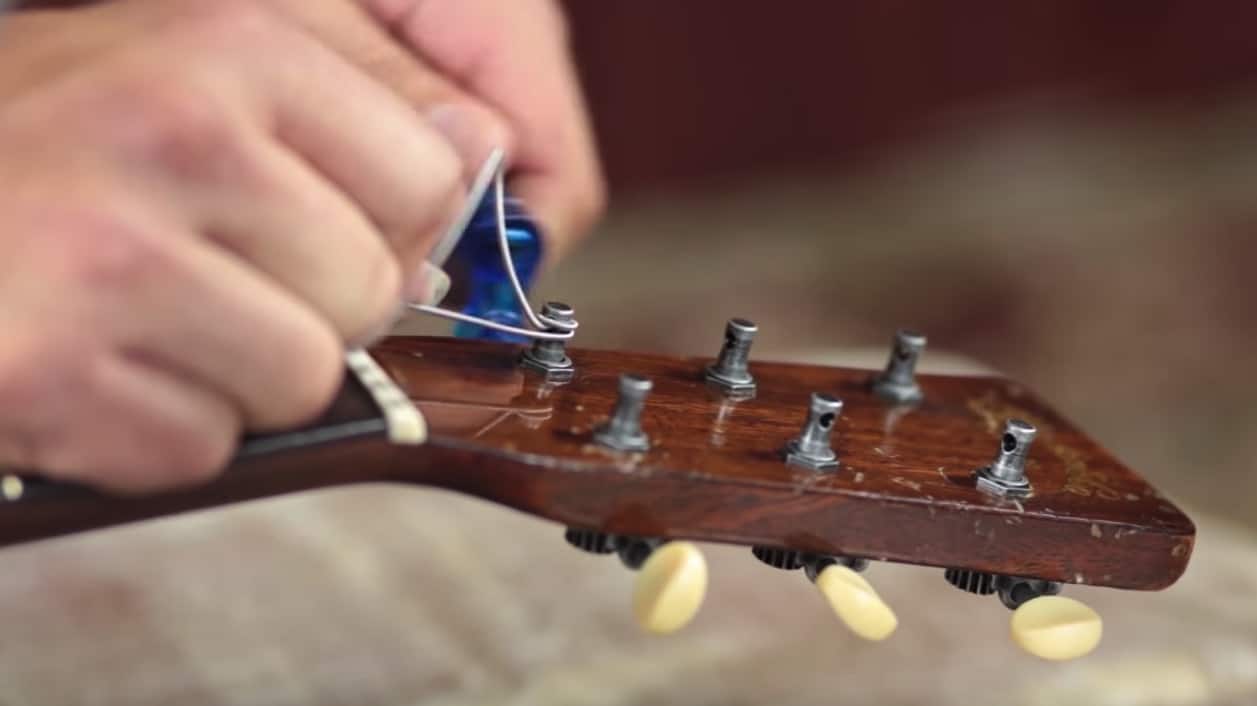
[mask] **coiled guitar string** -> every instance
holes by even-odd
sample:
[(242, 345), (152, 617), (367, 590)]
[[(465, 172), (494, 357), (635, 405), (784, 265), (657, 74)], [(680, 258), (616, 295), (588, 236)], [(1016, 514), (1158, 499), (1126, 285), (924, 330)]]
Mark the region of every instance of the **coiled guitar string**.
[(534, 339), (567, 340), (572, 338), (578, 325), (577, 320), (563, 321), (534, 312), (521, 285), (510, 251), (505, 216), (504, 160), (501, 149), (495, 149), (486, 162), (473, 186), (462, 216), (454, 222), (452, 230), (434, 251), (442, 262), (433, 263), (440, 265), (449, 254), (469, 222), (482, 197), (488, 181), (485, 177), (491, 174), (494, 192), (496, 232), (500, 255), (520, 310), (530, 328), (518, 327), (431, 305), (409, 303), (407, 307), (421, 313), (462, 322), (470, 323), (494, 330)]

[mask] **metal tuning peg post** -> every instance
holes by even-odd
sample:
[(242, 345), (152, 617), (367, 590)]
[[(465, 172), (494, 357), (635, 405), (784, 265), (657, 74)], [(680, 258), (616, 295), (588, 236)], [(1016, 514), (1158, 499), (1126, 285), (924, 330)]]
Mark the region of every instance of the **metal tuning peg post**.
[(998, 452), (991, 465), (976, 470), (976, 483), (979, 490), (998, 496), (1021, 497), (1028, 495), (1032, 488), (1025, 472), (1026, 460), (1030, 446), (1036, 435), (1036, 428), (1029, 423), (1018, 419), (1006, 420)]
[(841, 622), (859, 637), (873, 641), (884, 640), (894, 632), (898, 623), (894, 613), (861, 574), (868, 566), (868, 560), (845, 557), (817, 556), (780, 548), (754, 547), (751, 552), (759, 560), (777, 569), (788, 570), (803, 568), (807, 577), (817, 588)]
[(642, 430), (641, 419), (646, 399), (653, 386), (648, 378), (632, 374), (622, 374), (619, 379), (619, 396), (608, 421), (594, 431), (594, 440), (601, 445), (618, 451), (643, 452), (650, 449), (650, 441), (648, 435)]
[(705, 377), (708, 383), (722, 390), (727, 396), (737, 398), (748, 398), (754, 395), (756, 388), (755, 380), (749, 371), (748, 362), (750, 349), (757, 331), (756, 325), (747, 319), (734, 318), (727, 321), (724, 341), (716, 361), (706, 368)]
[(831, 446), (831, 438), (834, 425), (843, 408), (843, 402), (832, 396), (820, 393), (812, 393), (807, 417), (799, 436), (789, 442), (785, 448), (786, 463), (819, 471), (835, 468), (839, 465), (838, 457)]
[(578, 549), (597, 554), (616, 553), (626, 567), (637, 572), (634, 584), (632, 603), (635, 620), (644, 631), (659, 634), (675, 632), (690, 623), (701, 607), (708, 583), (708, 571), (704, 556), (694, 543), (682, 541), (665, 541), (658, 539), (614, 535), (597, 531), (568, 528), (564, 538)]
[(883, 398), (894, 403), (905, 404), (919, 402), (923, 397), (923, 393), (915, 378), (915, 369), (920, 356), (928, 341), (924, 335), (907, 329), (900, 329), (895, 335), (889, 360), (884, 371), (873, 380), (873, 391)]
[[(534, 339), (533, 344), (520, 355), (521, 366), (541, 373), (547, 381), (559, 383), (571, 380), (575, 370), (573, 362), (566, 353), (566, 339)], [(545, 331), (562, 332), (561, 325), (568, 325), (575, 321), (573, 308), (565, 303), (552, 301), (543, 305), (540, 316), (542, 321), (551, 324)]]

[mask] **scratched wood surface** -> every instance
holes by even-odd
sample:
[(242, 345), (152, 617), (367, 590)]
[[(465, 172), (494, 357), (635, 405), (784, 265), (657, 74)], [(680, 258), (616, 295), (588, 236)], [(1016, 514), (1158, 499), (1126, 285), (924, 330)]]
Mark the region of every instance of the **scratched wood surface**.
[[(1022, 654), (1006, 639), (1008, 612), (992, 600), (955, 592), (935, 570), (875, 563), (866, 575), (900, 614), (901, 631), (886, 644), (863, 643), (842, 629), (803, 576), (763, 567), (739, 547), (704, 544), (713, 577), (708, 599), (691, 628), (665, 639), (642, 635), (634, 629), (629, 611), (632, 576), (614, 558), (589, 556), (564, 545), (558, 526), (477, 499), (392, 484), (308, 493), (3, 550), (0, 613), (7, 635), (0, 643), (0, 676), (6, 703), (185, 704), (472, 704), (619, 705), (655, 703), (812, 704), (836, 700), (849, 704), (917, 703), (1048, 706), (1075, 704), (1249, 704), (1257, 693), (1257, 615), (1250, 609), (1257, 590), (1257, 545), (1249, 534), (1202, 514), (1201, 532), (1210, 539), (1195, 552), (1192, 571), (1169, 592), (1143, 593), (1074, 586), (1065, 592), (1088, 602), (1106, 618), (1106, 638), (1096, 653), (1075, 665), (1046, 664)], [(502, 411), (522, 412), (528, 425), (544, 421), (547, 406), (518, 403)], [(890, 666), (898, 670), (896, 679), (867, 678)], [(499, 393), (511, 401), (525, 389), (507, 385)], [(482, 410), (462, 428), (479, 428), (488, 414)]]
[[(70, 488), (33, 485), (23, 497), (0, 505), (0, 544), (320, 487), (379, 481), (437, 485), (492, 500), (562, 524), (635, 536), (692, 539), (970, 570), (1128, 589), (1160, 589), (1174, 582), (1186, 568), (1196, 532), (1190, 520), (1141, 478), (1018, 384), (993, 376), (919, 376), (925, 399), (914, 407), (886, 404), (868, 389), (874, 370), (760, 362), (751, 365), (759, 385), (755, 398), (735, 401), (704, 385), (706, 359), (574, 349), (577, 374), (568, 384), (554, 385), (519, 367), (517, 346), (442, 338), (394, 337), (374, 349), (380, 363), (422, 408), (430, 426), (430, 440), (420, 448), (388, 445), (379, 426), (328, 443), (328, 430), (362, 427), (364, 391), (351, 384), (328, 416), (296, 435), (296, 448), (245, 456), (218, 480), (202, 486), (149, 497), (109, 498)], [(1027, 419), (1040, 429), (1026, 466), (1034, 491), (1019, 501), (993, 497), (976, 490), (973, 470), (990, 462), (1007, 418)], [(642, 419), (654, 446), (644, 453), (611, 452), (592, 442), (593, 427), (607, 419), (622, 371), (643, 374), (655, 383)], [(798, 433), (811, 392), (832, 393), (847, 402), (833, 434), (841, 465), (836, 471), (818, 472), (785, 464), (782, 449)]]
[[(920, 376), (926, 400), (917, 406), (895, 406), (878, 399), (868, 388), (873, 370), (758, 362), (751, 366), (759, 384), (755, 398), (735, 402), (704, 385), (702, 372), (709, 359), (573, 350), (578, 373), (571, 383), (556, 386), (518, 368), (515, 347), (456, 340), (396, 337), (375, 349), (381, 363), (418, 400), (431, 426), (435, 447), (451, 439), (500, 452), (502, 463), (429, 464), (422, 480), (471, 493), (572, 525), (643, 536), (682, 537), (961, 568), (1123, 588), (1159, 589), (1173, 582), (1185, 569), (1195, 534), (1191, 521), (1150, 485), (1021, 385), (992, 376)], [(1026, 468), (1035, 492), (1020, 502), (994, 498), (975, 489), (973, 470), (990, 462), (1007, 418), (1025, 418), (1040, 429)], [(642, 455), (611, 452), (591, 443), (592, 428), (607, 418), (621, 372), (644, 374), (655, 383), (642, 420), (654, 446)], [(784, 464), (781, 450), (800, 429), (812, 391), (834, 394), (846, 402), (833, 437), (842, 464), (837, 471), (821, 473)]]

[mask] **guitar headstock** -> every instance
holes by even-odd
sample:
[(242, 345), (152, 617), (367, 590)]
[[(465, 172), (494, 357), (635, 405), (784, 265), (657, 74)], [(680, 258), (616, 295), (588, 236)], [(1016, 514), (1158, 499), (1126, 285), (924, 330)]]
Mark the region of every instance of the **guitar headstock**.
[(803, 568), (813, 580), (830, 565), (860, 570), (872, 560), (935, 566), (951, 585), (978, 594), (995, 593), (1010, 609), (1074, 583), (1144, 591), (1165, 588), (1184, 572), (1193, 545), (1194, 525), (1173, 503), (1025, 387), (1001, 377), (916, 375), (913, 369), (925, 338), (904, 331), (897, 334), (886, 370), (874, 371), (746, 361), (754, 325), (733, 320), (720, 353), (710, 359), (582, 350), (566, 351), (573, 366), (550, 378), (521, 348), (449, 339), (395, 338), (374, 349), (377, 360), (420, 406), (431, 428), (429, 446), (491, 456), (492, 463), (451, 465), (448, 473), (425, 474), (425, 481), (469, 492), (566, 525), (568, 541), (585, 550), (618, 554), (634, 569), (663, 541), (688, 540), (742, 544), (758, 559), (777, 568)]
[(1194, 542), (1194, 525), (1173, 503), (1021, 384), (999, 377), (918, 375), (913, 371), (925, 339), (903, 332), (896, 336), (887, 368), (875, 371), (748, 360), (753, 324), (730, 321), (720, 353), (706, 359), (572, 348), (550, 339), (529, 345), (444, 338), (387, 338), (370, 352), (382, 371), (418, 407), (427, 423), (427, 442), (417, 447), (392, 443), (368, 392), (380, 370), (350, 381), (328, 416), (305, 429), (247, 442), (232, 469), (210, 485), (151, 498), (108, 499), (82, 490), (67, 494), (32, 485), (0, 510), (0, 545), (312, 487), (384, 480), (439, 486), (484, 498), (562, 524), (569, 543), (585, 551), (618, 555), (628, 568), (641, 569), (636, 604), (643, 625), (661, 631), (684, 625), (701, 601), (707, 575), (691, 541), (745, 545), (752, 556), (777, 569), (802, 569), (856, 633), (879, 640), (895, 628), (894, 618), (859, 571), (882, 560), (937, 568), (940, 580), (976, 594), (994, 594), (1017, 613), (1013, 635), (1040, 656), (1075, 656), (1099, 640), (1099, 620), (1084, 607), (1055, 596), (1066, 583), (1151, 591), (1171, 585), (1185, 570)]
[[(753, 364), (755, 392), (733, 395), (705, 378), (710, 359), (578, 350), (568, 352), (577, 365), (570, 381), (555, 383), (519, 364), (520, 347), (440, 338), (393, 338), (373, 350), (377, 360), (421, 408), (430, 428), (429, 445), (480, 449), (533, 470), (518, 476), (486, 468), (482, 495), (567, 524), (612, 533), (725, 542), (819, 554), (850, 556), (1128, 589), (1163, 589), (1184, 571), (1195, 531), (1189, 519), (1148, 483), (1019, 384), (1000, 377), (915, 375), (923, 399), (901, 403), (875, 392), (876, 371), (764, 362)], [(598, 438), (620, 398), (623, 373), (650, 382), (638, 415), (648, 448), (621, 450)], [(811, 417), (817, 432), (827, 420), (835, 465), (812, 466), (789, 451)], [(978, 472), (1008, 458), (1023, 457), (1026, 487), (998, 493), (1001, 479)], [(450, 471), (451, 483), (470, 485), (482, 474), (463, 468)], [(840, 400), (812, 409), (813, 395)]]

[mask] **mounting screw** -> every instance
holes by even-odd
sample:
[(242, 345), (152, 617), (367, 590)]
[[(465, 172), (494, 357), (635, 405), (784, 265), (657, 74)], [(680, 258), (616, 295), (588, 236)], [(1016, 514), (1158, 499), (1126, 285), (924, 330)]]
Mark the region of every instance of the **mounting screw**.
[(1030, 446), (1036, 435), (1036, 428), (1029, 423), (1018, 419), (1011, 419), (1006, 421), (999, 452), (992, 464), (977, 470), (977, 486), (979, 490), (1000, 496), (1021, 497), (1029, 494), (1031, 486), (1025, 474), (1025, 461)]
[(820, 393), (812, 393), (807, 419), (799, 436), (787, 444), (786, 453), (787, 463), (817, 470), (830, 469), (839, 465), (836, 453), (831, 449), (830, 440), (834, 425), (843, 408), (843, 402), (832, 396)]
[(728, 396), (747, 397), (754, 395), (756, 387), (755, 382), (748, 369), (749, 352), (758, 327), (747, 319), (735, 318), (727, 321), (724, 343), (715, 362), (706, 369), (705, 376), (707, 381), (721, 388)]
[(622, 374), (619, 380), (619, 396), (608, 421), (594, 432), (594, 440), (600, 444), (621, 451), (647, 451), (650, 447), (649, 438), (641, 428), (641, 416), (646, 398), (652, 388), (652, 382), (647, 378), (633, 374)]
[(922, 399), (922, 392), (915, 379), (915, 368), (921, 353), (925, 348), (927, 340), (924, 335), (907, 329), (901, 329), (895, 333), (891, 355), (885, 370), (874, 380), (873, 387), (874, 392), (885, 399), (898, 403), (907, 403), (916, 402)]
[[(542, 373), (548, 382), (565, 382), (571, 380), (574, 375), (574, 365), (566, 353), (566, 340), (535, 339), (532, 345), (521, 354), (520, 361), (521, 366)], [(572, 307), (562, 302), (547, 302), (542, 309), (540, 316), (562, 322), (570, 322), (574, 320), (574, 311)], [(553, 332), (559, 329), (546, 329)]]

